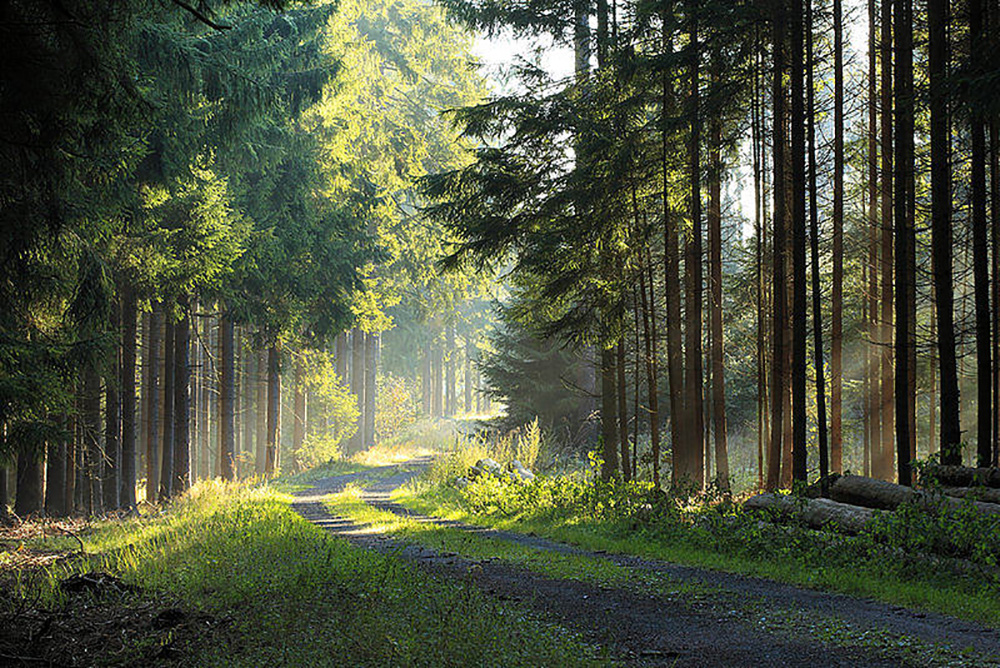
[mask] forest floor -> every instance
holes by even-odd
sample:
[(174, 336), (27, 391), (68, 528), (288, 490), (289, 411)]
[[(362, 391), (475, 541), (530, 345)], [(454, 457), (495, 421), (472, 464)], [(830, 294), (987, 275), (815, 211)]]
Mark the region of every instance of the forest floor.
[(314, 480), (313, 487), (296, 491), (293, 509), (311, 522), (361, 548), (398, 559), (432, 575), (461, 581), (494, 599), (523, 603), (554, 623), (581, 632), (588, 643), (600, 648), (612, 663), (631, 665), (709, 666), (1000, 666), (1000, 633), (997, 629), (942, 615), (755, 578), (621, 554), (589, 550), (535, 536), (422, 515), (391, 500), (392, 493), (418, 476), (430, 461), (427, 456), (409, 462)]

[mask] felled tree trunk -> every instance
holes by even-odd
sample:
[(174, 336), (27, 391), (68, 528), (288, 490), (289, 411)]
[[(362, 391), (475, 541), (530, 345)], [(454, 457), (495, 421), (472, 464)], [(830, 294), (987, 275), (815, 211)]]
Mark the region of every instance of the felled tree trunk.
[(994, 504), (1000, 504), (1000, 489), (985, 487), (943, 487), (939, 489), (941, 493), (950, 497), (964, 498), (971, 497), (979, 501)]
[(930, 467), (924, 470), (921, 475), (922, 481), (933, 480), (944, 486), (965, 487), (980, 485), (995, 488), (1000, 488), (1000, 468), (993, 467), (989, 468), (975, 468), (956, 465), (940, 465)]
[(772, 493), (765, 493), (753, 497), (744, 503), (744, 509), (750, 511), (772, 511), (781, 520), (795, 520), (815, 529), (829, 529), (848, 534), (858, 534), (869, 524), (873, 517), (873, 511), (867, 508), (841, 503), (827, 499), (807, 499)]
[[(857, 476), (844, 476), (837, 479), (830, 487), (830, 498), (836, 501), (875, 509), (894, 510), (904, 503), (915, 503), (919, 505), (932, 507), (939, 504), (956, 509), (970, 503), (960, 499), (913, 489), (905, 486), (874, 479)], [(1000, 505), (980, 502), (972, 502), (973, 506), (982, 513), (1000, 515)]]

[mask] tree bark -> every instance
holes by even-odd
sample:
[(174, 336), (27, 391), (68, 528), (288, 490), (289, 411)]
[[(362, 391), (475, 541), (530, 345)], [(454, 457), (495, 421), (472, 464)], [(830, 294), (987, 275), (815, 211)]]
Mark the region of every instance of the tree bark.
[[(352, 354), (351, 391), (355, 395), (359, 414), (357, 425), (357, 430), (351, 440), (348, 454), (359, 452), (363, 449), (366, 441), (364, 430), (365, 389), (364, 338), (364, 333), (358, 326), (353, 330), (351, 340)], [(435, 417), (440, 416), (435, 411)]]
[(947, 33), (949, 17), (949, 0), (929, 0), (928, 5), (931, 171), (931, 203), (932, 257), (938, 338), (937, 343), (941, 379), (940, 442), (942, 464), (961, 464), (960, 400), (957, 373), (952, 264), (950, 133), (947, 82), (950, 55)]
[(464, 412), (471, 415), (473, 409), (472, 398), (473, 377), (472, 370), (472, 359), (474, 355), (474, 346), (470, 337), (466, 335), (463, 376)]
[(280, 363), (280, 349), (277, 344), (272, 344), (268, 349), (268, 356), (267, 365), (268, 369), (267, 426), (267, 434), (265, 464), (265, 475), (271, 477), (278, 471), (279, 463), (280, 412), (281, 402)]
[(119, 386), (121, 374), (121, 359), (120, 304), (116, 298), (111, 307), (110, 329), (115, 338), (115, 344), (108, 360), (104, 375), (105, 403), (104, 469), (101, 477), (103, 502), (105, 512), (119, 509), (119, 494), (120, 490), (119, 475), (120, 450), (121, 446), (121, 419)]
[[(456, 354), (455, 343), (455, 325), (452, 323), (446, 326), (445, 377), (445, 414), (448, 418), (454, 416), (456, 412), (456, 371), (455, 358)], [(368, 356), (367, 341), (370, 337), (366, 337), (366, 370), (367, 368)]]
[(176, 348), (175, 339), (176, 327), (172, 314), (167, 313), (165, 321), (163, 383), (163, 436), (160, 456), (161, 456), (158, 500), (162, 502), (172, 495), (174, 477), (173, 473), (174, 449), (175, 410), (174, 403), (176, 394), (174, 385), (176, 365), (175, 360)]
[(842, 397), (843, 371), (842, 353), (843, 343), (843, 224), (844, 164), (843, 51), (842, 0), (833, 0), (834, 53), (834, 165), (833, 204), (833, 239), (831, 315), (831, 373), (830, 470), (840, 473), (843, 469)]
[(615, 353), (613, 347), (602, 347), (601, 358), (602, 412), (601, 420), (602, 428), (603, 460), (601, 471), (602, 480), (606, 481), (619, 475), (618, 434), (616, 395), (616, 375)]
[(971, 504), (978, 512), (989, 515), (1000, 515), (1000, 505), (973, 501), (967, 501), (937, 493), (915, 490), (910, 487), (876, 479), (848, 475), (838, 478), (830, 487), (831, 498), (835, 501), (875, 509), (894, 511), (904, 504), (914, 504), (922, 508), (936, 508), (941, 507), (954, 510), (958, 510)]
[[(617, 388), (619, 443), (621, 468), (625, 480), (630, 479), (629, 446), (629, 438), (626, 383), (626, 360), (625, 341), (623, 336), (616, 347), (616, 370)], [(636, 411), (635, 417), (638, 422), (638, 415)], [(638, 377), (634, 380), (638, 385)]]
[(879, 361), (880, 357), (878, 344), (880, 336), (877, 313), (878, 301), (878, 187), (877, 94), (877, 70), (876, 13), (874, 0), (868, 0), (869, 33), (868, 38), (869, 63), (868, 74), (868, 216), (869, 247), (868, 262), (867, 328), (867, 357), (865, 367), (868, 388), (866, 397), (868, 421), (863, 459), (863, 470), (866, 475), (873, 475), (881, 436), (881, 414)]
[(882, 430), (879, 451), (880, 455), (877, 469), (872, 468), (877, 478), (892, 478), (895, 423), (894, 404), (895, 394), (892, 341), (894, 248), (893, 227), (893, 155), (892, 14), (892, 1), (882, 0), (881, 42), (881, 132), (882, 256), (881, 342), (882, 346), (881, 375), (881, 404)]
[(302, 358), (303, 353), (300, 350), (295, 357), (294, 382), (294, 398), (293, 451), (297, 452), (301, 448), (305, 438), (306, 424), (306, 403), (304, 371), (304, 366)]
[[(722, 274), (721, 184), (723, 168), (721, 154), (722, 133), (721, 118), (716, 113), (710, 121), (709, 186), (709, 206), (707, 218), (709, 241), (710, 293), (711, 364), (712, 388), (712, 411), (716, 467), (716, 483), (721, 490), (729, 490), (729, 477), (724, 367), (723, 293)], [(713, 81), (718, 84), (718, 76), (713, 71)], [(718, 58), (717, 54), (713, 54), (713, 60)]]
[(220, 319), (220, 347), (219, 358), (221, 367), (219, 393), (219, 456), (221, 477), (225, 480), (233, 480), (236, 474), (235, 447), (235, 347), (234, 323), (224, 314)]
[(793, 297), (792, 312), (798, 316), (793, 318), (792, 357), (792, 475), (794, 481), (805, 481), (807, 473), (806, 440), (807, 409), (806, 404), (806, 367), (807, 337), (806, 318), (801, 316), (807, 313), (806, 280), (805, 154), (804, 67), (803, 34), (803, 0), (791, 0), (791, 75), (790, 79), (791, 95), (791, 137), (792, 183)]
[(830, 529), (843, 533), (854, 535), (862, 532), (874, 520), (874, 512), (870, 509), (837, 502), (825, 498), (799, 500), (791, 496), (772, 493), (765, 493), (753, 497), (745, 502), (743, 508), (748, 511), (763, 511), (775, 514), (782, 521), (794, 520), (805, 524), (814, 529)]
[(700, 114), (700, 51), (698, 33), (698, 0), (693, 0), (689, 9), (689, 46), (691, 57), (689, 66), (690, 88), (688, 101), (690, 126), (689, 155), (689, 171), (691, 182), (689, 198), (691, 229), (685, 248), (686, 336), (685, 355), (685, 419), (689, 427), (685, 432), (685, 442), (674, 446), (683, 447), (686, 452), (683, 458), (685, 468), (680, 475), (700, 491), (704, 485), (704, 446), (705, 440), (703, 386), (702, 319), (702, 286), (701, 175), (700, 142), (701, 121)]
[[(61, 438), (49, 443), (47, 447), (45, 477), (45, 494), (44, 505), (46, 516), (52, 517), (66, 514), (65, 491), (67, 442), (72, 439)], [(68, 415), (64, 414), (59, 419), (59, 428), (68, 431), (70, 420)], [(0, 515), (4, 514), (0, 510)]]
[(136, 508), (136, 371), (137, 345), (137, 307), (135, 291), (130, 284), (123, 282), (121, 292), (122, 318), (122, 359), (120, 389), (122, 435), (121, 448), (121, 470), (120, 507), (134, 512)]
[(941, 485), (955, 487), (983, 486), (995, 488), (1000, 488), (1000, 469), (995, 467), (985, 468), (975, 468), (958, 465), (938, 465), (925, 468), (922, 472), (921, 479), (922, 483), (932, 480)]
[(774, 195), (772, 259), (773, 282), (771, 392), (772, 409), (771, 430), (766, 489), (773, 490), (779, 486), (783, 445), (784, 397), (788, 390), (784, 382), (786, 353), (785, 336), (787, 317), (785, 311), (786, 302), (785, 251), (786, 243), (784, 189), (785, 173), (783, 152), (785, 144), (784, 105), (784, 71), (785, 14), (782, 0), (773, 3), (773, 32), (772, 45), (773, 51), (772, 92), (773, 114), (773, 191)]
[(248, 476), (256, 473), (254, 436), (256, 427), (254, 411), (254, 400), (258, 385), (257, 378), (257, 362), (258, 356), (250, 347), (248, 334), (242, 349), (244, 362), (241, 387), (240, 400), (242, 405), (241, 414), (242, 449), (246, 454), (246, 472)]
[[(658, 490), (660, 486), (660, 474), (659, 470), (661, 455), (658, 365), (658, 354), (657, 317), (655, 298), (655, 272), (651, 253), (647, 250), (646, 265), (648, 269), (649, 297), (648, 305), (649, 321), (649, 333), (646, 340), (647, 374), (647, 392), (649, 408), (649, 415), (651, 450), (653, 461), (653, 479), (654, 485)], [(638, 465), (633, 455), (632, 462), (633, 469)], [(637, 442), (633, 447), (637, 447)]]
[[(897, 479), (901, 485), (912, 485), (911, 463), (915, 457), (914, 417), (915, 413), (915, 304), (916, 294), (915, 290), (914, 171), (914, 109), (912, 75), (913, 63), (913, 17), (912, 0), (895, 0), (895, 117), (896, 121), (894, 222), (895, 226), (896, 329), (895, 340), (896, 373), (895, 384)], [(988, 337), (989, 316), (987, 311), (986, 320)]]
[(14, 510), (15, 514), (22, 518), (40, 515), (44, 510), (44, 504), (45, 444), (38, 448), (28, 444), (22, 444), (17, 448), (16, 467), (17, 481), (16, 485)]
[(163, 308), (158, 302), (154, 302), (149, 321), (146, 357), (147, 372), (144, 393), (144, 400), (146, 407), (146, 450), (145, 454), (146, 472), (146, 487), (145, 494), (147, 502), (152, 503), (156, 501), (159, 485), (159, 466), (160, 422), (160, 349), (162, 344), (163, 326)]
[[(380, 335), (371, 331), (365, 335), (365, 406), (364, 414), (365, 424), (365, 433), (367, 437), (366, 447), (375, 446), (375, 432), (377, 397), (377, 373), (380, 344)], [(450, 385), (452, 389), (452, 414), (457, 413), (455, 397), (455, 380), (454, 375), (455, 365), (452, 361), (452, 376)], [(450, 354), (455, 356), (454, 339), (453, 337)]]
[(175, 328), (174, 381), (174, 433), (172, 494), (176, 496), (186, 491), (190, 485), (190, 329), (191, 322), (190, 309), (187, 300), (183, 300), (180, 305), (183, 310), (182, 316)]
[(214, 393), (216, 386), (215, 380), (214, 349), (212, 345), (213, 329), (213, 319), (210, 315), (203, 318), (203, 331), (201, 343), (201, 355), (203, 362), (200, 375), (202, 387), (200, 391), (201, 399), (200, 438), (201, 443), (199, 468), (203, 477), (207, 479), (214, 477), (212, 465), (215, 459), (213, 455), (215, 450), (212, 438), (212, 407), (215, 401)]
[(258, 475), (264, 474), (266, 469), (267, 449), (267, 400), (268, 352), (261, 350), (258, 355), (256, 381), (256, 457), (255, 468)]

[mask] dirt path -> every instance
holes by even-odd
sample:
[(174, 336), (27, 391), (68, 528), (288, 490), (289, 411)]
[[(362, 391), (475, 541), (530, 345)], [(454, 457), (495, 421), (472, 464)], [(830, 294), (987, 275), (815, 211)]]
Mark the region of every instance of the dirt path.
[[(1000, 632), (949, 617), (914, 611), (873, 601), (794, 587), (771, 581), (633, 557), (592, 552), (550, 540), (421, 516), (389, 500), (391, 492), (419, 474), (427, 460), (416, 460), (397, 467), (388, 467), (316, 481), (314, 489), (299, 493), (293, 508), (314, 523), (365, 548), (393, 554), (438, 575), (463, 578), (489, 594), (504, 600), (520, 601), (560, 623), (582, 631), (590, 641), (607, 649), (611, 658), (629, 665), (708, 666), (917, 666), (921, 665), (1000, 666)], [(380, 509), (545, 551), (582, 555), (608, 560), (641, 577), (652, 572), (682, 587), (672, 596), (651, 596), (635, 590), (600, 587), (573, 580), (552, 579), (497, 560), (475, 560), (437, 551), (377, 533), (327, 512), (320, 499), (365, 478), (371, 481), (362, 493), (362, 500)]]

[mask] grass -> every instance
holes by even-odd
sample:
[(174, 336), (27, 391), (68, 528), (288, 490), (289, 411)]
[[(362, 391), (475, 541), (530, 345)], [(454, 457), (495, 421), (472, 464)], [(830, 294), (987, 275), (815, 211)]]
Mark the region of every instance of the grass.
[[(47, 567), (40, 577), (15, 581), (14, 588), (20, 600), (35, 600), (41, 608), (57, 609), (69, 602), (57, 583), (74, 571), (95, 570), (109, 572), (146, 591), (162, 592), (190, 610), (224, 620), (222, 637), (200, 647), (188, 663), (210, 666), (313, 665), (591, 665), (597, 663), (594, 652), (565, 629), (537, 620), (526, 609), (489, 600), (467, 583), (433, 578), (390, 557), (369, 553), (328, 535), (292, 512), (287, 498), (272, 489), (215, 483), (201, 483), (159, 517), (100, 524), (83, 538), (90, 560)], [(151, 648), (135, 647), (122, 655), (131, 664)], [(71, 546), (66, 539), (48, 539), (45, 547)]]
[(584, 548), (664, 560), (675, 563), (771, 579), (792, 584), (876, 599), (887, 603), (947, 614), (995, 627), (1000, 619), (1000, 596), (994, 581), (951, 571), (943, 561), (941, 570), (913, 564), (900, 555), (897, 561), (888, 560), (885, 552), (859, 539), (826, 541), (820, 533), (796, 527), (772, 527), (743, 516), (743, 527), (711, 520), (703, 525), (669, 519), (644, 523), (632, 522), (619, 518), (605, 519), (583, 511), (572, 513), (526, 513), (482, 515), (472, 511), (460, 492), (443, 484), (425, 485), (399, 489), (395, 500), (420, 513), (512, 531), (530, 533)]

